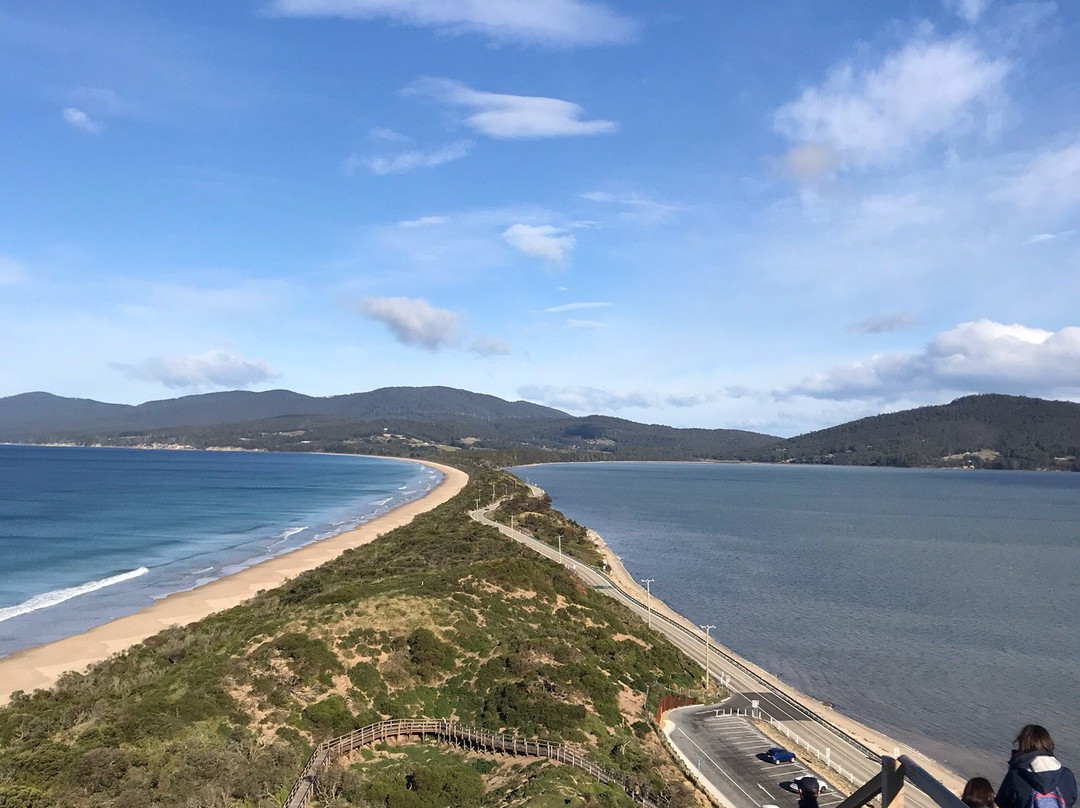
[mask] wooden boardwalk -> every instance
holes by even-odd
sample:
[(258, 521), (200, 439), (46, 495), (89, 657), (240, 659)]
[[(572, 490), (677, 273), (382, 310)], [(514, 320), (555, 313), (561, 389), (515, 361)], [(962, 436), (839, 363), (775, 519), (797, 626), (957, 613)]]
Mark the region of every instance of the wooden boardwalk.
[(325, 741), (317, 747), (284, 802), (282, 808), (303, 808), (309, 801), (320, 772), (334, 759), (351, 751), (377, 742), (405, 737), (431, 738), (471, 750), (545, 758), (581, 769), (599, 782), (620, 788), (642, 808), (661, 808), (667, 801), (650, 793), (639, 783), (627, 776), (601, 767), (582, 753), (564, 745), (541, 740), (520, 738), (437, 719), (398, 719), (379, 722), (342, 736)]

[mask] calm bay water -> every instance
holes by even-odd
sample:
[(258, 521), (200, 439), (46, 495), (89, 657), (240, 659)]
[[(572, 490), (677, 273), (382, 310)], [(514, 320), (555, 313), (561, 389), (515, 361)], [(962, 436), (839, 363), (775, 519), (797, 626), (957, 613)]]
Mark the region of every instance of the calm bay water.
[(172, 592), (185, 590), (316, 540), (339, 533), (426, 493), (442, 479), (441, 473), (411, 462), (377, 458), (306, 454), (134, 450), (0, 445), (0, 655), (76, 633), (135, 611)]
[(1025, 722), (1045, 723), (1056, 739), (1059, 758), (1080, 765), (1080, 632), (1074, 612), (1080, 603), (1080, 474), (672, 463), (595, 463), (522, 467), (514, 472), (548, 491), (556, 508), (600, 533), (636, 578), (653, 577), (652, 592), (695, 622), (716, 624), (713, 637), (800, 690), (943, 761), (965, 775), (1002, 776), (1012, 737)]

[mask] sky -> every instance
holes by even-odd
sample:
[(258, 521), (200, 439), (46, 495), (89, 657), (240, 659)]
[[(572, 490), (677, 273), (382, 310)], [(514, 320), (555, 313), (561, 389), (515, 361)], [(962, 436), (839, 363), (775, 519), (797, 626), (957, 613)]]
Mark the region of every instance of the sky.
[(219, 390), (287, 389), (322, 397), (390, 386), (444, 385), (557, 407), (576, 415), (596, 413), (677, 426), (744, 429), (788, 436), (870, 415), (991, 392), (1080, 400), (1080, 4), (994, 0), (760, 0), (232, 0), (226, 3), (142, 0), (5, 0), (0, 15), (0, 397), (34, 391), (129, 404)]

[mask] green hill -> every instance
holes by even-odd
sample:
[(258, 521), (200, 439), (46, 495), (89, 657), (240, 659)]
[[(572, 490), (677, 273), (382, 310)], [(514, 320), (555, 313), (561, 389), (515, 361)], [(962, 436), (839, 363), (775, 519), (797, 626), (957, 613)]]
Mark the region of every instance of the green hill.
[(1006, 395), (989, 394), (963, 397), (945, 405), (924, 407), (862, 419), (798, 436), (755, 451), (736, 453), (742, 459), (847, 465), (885, 465), (889, 466), (1080, 470), (1080, 404)]

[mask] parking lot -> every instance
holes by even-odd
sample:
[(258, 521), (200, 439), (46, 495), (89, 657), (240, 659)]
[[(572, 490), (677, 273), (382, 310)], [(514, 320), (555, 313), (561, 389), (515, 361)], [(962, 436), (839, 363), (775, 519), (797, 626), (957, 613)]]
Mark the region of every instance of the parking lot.
[[(759, 732), (746, 717), (717, 714), (717, 707), (694, 706), (671, 711), (666, 716), (677, 726), (671, 733), (671, 740), (717, 789), (726, 796), (735, 808), (759, 808), (763, 805), (776, 805), (782, 808), (794, 808), (798, 801), (798, 796), (790, 785), (793, 778), (810, 771), (799, 761), (786, 764), (773, 764), (764, 760), (764, 752), (777, 744)], [(843, 798), (830, 788), (819, 795), (820, 808), (833, 808)]]

